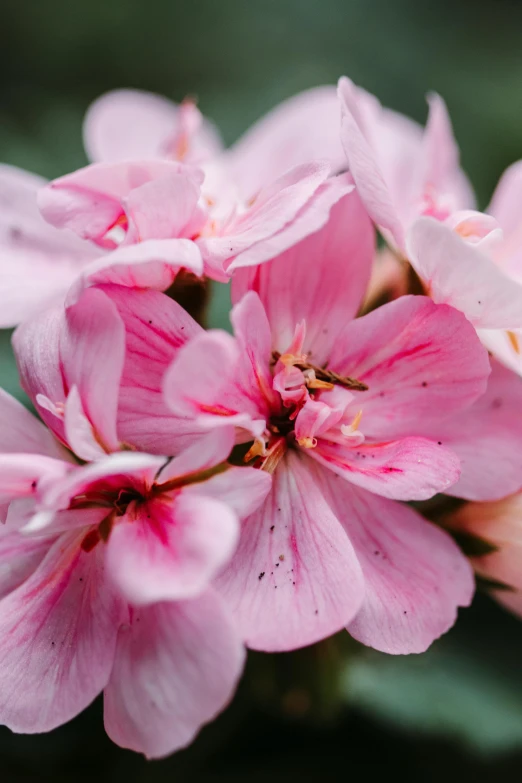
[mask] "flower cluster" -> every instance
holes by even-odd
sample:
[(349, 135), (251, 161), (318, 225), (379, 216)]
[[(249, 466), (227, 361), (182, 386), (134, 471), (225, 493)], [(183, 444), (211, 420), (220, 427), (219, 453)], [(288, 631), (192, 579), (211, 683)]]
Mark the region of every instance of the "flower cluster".
[[(22, 384), (41, 420), (4, 392), (0, 396), (0, 720), (16, 732), (45, 732), (71, 719), (103, 691), (105, 727), (113, 741), (155, 758), (185, 746), (229, 702), (241, 674), (246, 647), (269, 652), (293, 650), (345, 629), (361, 643), (392, 654), (420, 653), (454, 624), (458, 608), (469, 605), (475, 589), (473, 565), (510, 607), (522, 612), (520, 557), (522, 455), (522, 162), (504, 173), (487, 212), (477, 212), (441, 97), (431, 96), (424, 130), (342, 77), (338, 86), (312, 89), (279, 106), (225, 151), (216, 129), (189, 100), (178, 106), (158, 96), (123, 90), (101, 97), (88, 111), (83, 131), (91, 165), (49, 183), (7, 166), (0, 168), (0, 326), (15, 327), (13, 345)], [(203, 290), (209, 280), (231, 283), (233, 333), (204, 329), (176, 299), (184, 285)], [(462, 499), (431, 522), (425, 502), (438, 493)], [(462, 534), (483, 546), (472, 562), (455, 541)], [(377, 250), (377, 231), (386, 244)]]

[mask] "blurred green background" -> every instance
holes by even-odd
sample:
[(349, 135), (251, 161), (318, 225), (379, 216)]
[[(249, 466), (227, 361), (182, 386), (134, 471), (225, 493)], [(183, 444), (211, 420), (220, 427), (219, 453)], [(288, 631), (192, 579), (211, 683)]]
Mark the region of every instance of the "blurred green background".
[[(426, 0), (219, 0), (75, 0), (0, 0), (0, 159), (52, 178), (86, 163), (81, 141), (81, 118), (89, 102), (107, 89), (125, 86), (153, 90), (179, 100), (188, 94), (198, 96), (200, 108), (218, 124), (228, 144), (275, 103), (304, 88), (337, 80), (342, 72), (381, 98), (382, 102), (423, 122), (426, 114), (425, 92), (436, 89), (448, 101), (465, 168), (473, 180), (481, 206), (485, 206), (502, 169), (522, 155), (522, 3), (516, 0)], [(124, 777), (129, 781), (278, 781), (391, 774), (405, 781), (454, 781), (471, 776), (478, 783), (510, 776), (519, 779), (522, 771), (522, 624), (481, 595), (471, 609), (462, 613), (457, 627), (424, 656), (391, 658), (358, 648), (346, 635), (300, 653), (274, 656), (252, 655), (239, 693), (229, 710), (202, 733), (193, 746), (171, 758), (151, 764), (110, 744), (103, 734), (100, 702), (72, 723), (48, 736), (22, 737), (0, 729), (0, 779), (6, 783), (25, 781), (107, 781)], [(17, 392), (7, 331), (0, 334), (0, 369), (2, 385)], [(226, 323), (225, 294), (212, 309), (213, 324)]]

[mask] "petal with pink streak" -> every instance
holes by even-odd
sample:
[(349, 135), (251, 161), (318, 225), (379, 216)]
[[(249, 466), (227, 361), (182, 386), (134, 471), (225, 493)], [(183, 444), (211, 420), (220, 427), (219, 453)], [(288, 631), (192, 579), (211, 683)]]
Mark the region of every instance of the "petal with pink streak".
[(346, 625), (357, 613), (364, 596), (364, 586), (361, 569), (349, 540), (338, 521), (326, 503), (314, 479), (314, 465), (295, 452), (289, 451), (278, 465), (273, 477), (273, 489), (260, 509), (243, 522), (240, 542), (230, 565), (218, 578), (217, 585), (233, 612), (241, 633), (250, 648), (268, 651), (281, 651), (295, 649), (313, 643), (330, 635)]
[(98, 256), (98, 252), (69, 232), (59, 232), (44, 221), (37, 207), (37, 191), (47, 183), (41, 178), (10, 166), (0, 165), (0, 247), (2, 258), (0, 266), (0, 298), (1, 304), (0, 328), (12, 327), (65, 297), (67, 289), (83, 266)]
[(248, 429), (255, 437), (261, 435), (265, 428), (264, 412), (259, 410), (258, 402), (261, 395), (259, 394), (253, 399), (246, 395), (237, 372), (242, 366), (242, 356), (237, 341), (227, 333), (216, 330), (211, 330), (196, 337), (181, 349), (165, 375), (164, 387), (167, 404), (177, 416), (192, 416), (198, 426), (235, 426)]
[(142, 605), (165, 600), (177, 600), (194, 597), (202, 593), (229, 559), (236, 545), (239, 531), (236, 516), (225, 504), (212, 498), (181, 493), (172, 498), (160, 497), (129, 507), (126, 514), (113, 528), (107, 546), (107, 568), (122, 594), (133, 604)]
[(105, 450), (116, 450), (120, 447), (116, 426), (119, 390), (125, 355), (125, 332), (124, 325), (113, 302), (101, 290), (89, 289), (83, 292), (77, 303), (68, 307), (66, 311), (66, 327), (60, 334), (60, 350), (65, 378), (70, 386), (76, 385), (83, 408), (97, 436)]
[(317, 159), (328, 159), (334, 173), (344, 167), (345, 159), (340, 140), (340, 110), (334, 86), (326, 85), (304, 91), (282, 102), (252, 126), (230, 149), (225, 156), (232, 175), (245, 200), (255, 196), (260, 190), (292, 167)]
[(334, 407), (324, 402), (317, 400), (308, 399), (297, 415), (295, 422), (295, 437), (298, 442), (302, 440), (316, 440), (317, 437), (336, 425), (341, 419), (344, 413), (345, 405)]
[(112, 740), (121, 746), (143, 753), (149, 758), (163, 757), (189, 744), (202, 726), (224, 709), (231, 698), (242, 671), (245, 655), (243, 646), (225, 607), (214, 591), (208, 590), (198, 598), (177, 603), (161, 603), (133, 610), (130, 627), (122, 628), (119, 635), (114, 667), (104, 697), (105, 728)]
[(440, 492), (445, 492), (458, 481), (460, 474), (460, 461), (454, 452), (427, 438), (413, 437), (406, 437), (399, 440), (383, 443), (371, 443), (367, 441), (357, 446), (351, 447), (340, 442), (333, 442), (320, 438), (316, 447), (308, 451), (310, 457), (341, 477), (354, 484), (384, 497), (400, 500), (425, 500)]
[(200, 253), (196, 245), (188, 239), (153, 239), (137, 244), (120, 247), (102, 258), (87, 265), (68, 296), (69, 303), (76, 300), (84, 287), (99, 284), (115, 284), (132, 288), (150, 288), (162, 291), (170, 287), (181, 269), (185, 269), (197, 275), (203, 274), (203, 265)]
[(323, 364), (327, 359), (338, 334), (349, 320), (356, 315), (369, 282), (375, 243), (375, 232), (355, 190), (344, 197), (332, 208), (329, 219), (325, 226), (270, 262), (254, 268), (237, 270), (232, 279), (232, 299), (237, 303), (248, 290), (256, 291), (262, 301), (270, 323), (273, 346), (281, 353), (287, 350), (292, 340), (296, 324), (304, 319), (306, 323), (306, 339), (303, 349), (316, 364)]
[(0, 630), (1, 634), (0, 663), (2, 699), (0, 707), (0, 722), (16, 732), (29, 733), (48, 731), (68, 721), (89, 705), (108, 682), (113, 663), (118, 627), (125, 619), (125, 607), (105, 579), (103, 565), (96, 552), (85, 554), (80, 547), (82, 533), (75, 532), (57, 540), (33, 574), (0, 602)]
[(70, 453), (60, 446), (51, 433), (44, 425), (17, 400), (0, 388), (0, 452), (5, 453), (27, 453), (44, 455), (58, 459), (67, 460), (71, 459)]
[(380, 440), (422, 433), (425, 425), (466, 408), (485, 391), (490, 369), (487, 353), (481, 345), (472, 326), (461, 313), (445, 305), (436, 305), (426, 297), (404, 296), (348, 324), (338, 338), (332, 351), (328, 368), (342, 375), (358, 379), (368, 385), (368, 391), (354, 391), (355, 398), (348, 409), (354, 417), (362, 408), (363, 416), (360, 428), (367, 437)]
[(162, 293), (154, 291), (130, 289), (121, 286), (110, 285), (102, 287), (103, 292), (113, 301), (125, 326), (126, 353), (120, 388), (117, 428), (121, 440), (147, 452), (170, 455), (179, 453), (183, 448), (192, 443), (201, 431), (190, 417), (177, 417), (166, 404), (163, 392), (163, 381), (165, 373), (182, 346), (192, 338), (203, 333), (202, 329), (185, 311), (181, 306)]
[(447, 226), (433, 218), (421, 217), (413, 225), (407, 237), (407, 252), (410, 262), (421, 279), (426, 285), (433, 300), (438, 303), (446, 303), (463, 312), (476, 328), (497, 328), (514, 329), (522, 327), (522, 287), (504, 274), (498, 266), (479, 249), (459, 236)]
[[(90, 159), (94, 162), (117, 162), (140, 158), (165, 158), (174, 157), (170, 143), (180, 129), (180, 107), (168, 99), (158, 95), (138, 90), (123, 89), (108, 92), (97, 99), (89, 108), (85, 116), (83, 132), (85, 148)], [(222, 145), (219, 134), (214, 125), (204, 118), (202, 124), (190, 139), (190, 143), (186, 160), (192, 163), (197, 163), (215, 156), (221, 151)]]
[(470, 605), (474, 590), (473, 574), (468, 561), (448, 534), (427, 521), (411, 508), (378, 497), (340, 482), (323, 470), (320, 475), (322, 488), (331, 507), (344, 527), (354, 547), (362, 568), (365, 584), (365, 596), (361, 607), (355, 618), (348, 625), (349, 632), (362, 643), (391, 654), (423, 653), (436, 638), (447, 631), (455, 623), (458, 607)]
[(58, 228), (68, 228), (81, 237), (92, 241), (106, 247), (115, 247), (115, 242), (105, 236), (121, 218), (126, 217), (123, 201), (133, 190), (155, 179), (178, 175), (182, 172), (190, 171), (190, 176), (201, 183), (203, 175), (195, 169), (189, 169), (182, 164), (160, 160), (152, 161), (131, 161), (111, 164), (105, 163), (93, 164), (53, 181), (39, 191), (38, 203), (43, 216), (47, 221)]
[(0, 600), (16, 589), (37, 569), (53, 542), (53, 537), (30, 538), (19, 533), (10, 526), (0, 525)]
[(370, 216), (378, 226), (389, 232), (400, 249), (404, 244), (404, 231), (392, 195), (380, 169), (378, 159), (366, 134), (375, 133), (376, 129), (364, 128), (364, 104), (367, 99), (376, 101), (361, 91), (345, 76), (339, 80), (338, 93), (341, 104), (341, 139), (348, 162), (349, 169), (354, 179), (360, 196), (367, 209)]
[(468, 409), (428, 427), (422, 434), (440, 441), (461, 459), (461, 475), (459, 481), (447, 490), (448, 494), (472, 500), (498, 500), (522, 488), (522, 451), (520, 445), (522, 441), (522, 378), (495, 362), (486, 393)]
[(262, 303), (255, 292), (247, 292), (240, 302), (234, 305), (230, 315), (231, 321), (239, 348), (239, 365), (236, 371), (237, 378), (236, 383), (241, 388), (243, 396), (252, 401), (256, 408), (266, 416), (271, 408), (277, 405), (278, 399), (272, 387), (273, 381), (270, 366), (272, 355), (272, 341), (269, 321)]

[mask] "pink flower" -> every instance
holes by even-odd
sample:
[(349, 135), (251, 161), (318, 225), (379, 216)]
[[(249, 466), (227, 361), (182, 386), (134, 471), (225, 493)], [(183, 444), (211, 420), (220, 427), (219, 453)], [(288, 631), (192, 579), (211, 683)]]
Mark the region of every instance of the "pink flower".
[(192, 101), (185, 101), (179, 106), (160, 96), (135, 90), (116, 90), (103, 95), (92, 104), (86, 115), (84, 126), (84, 143), (91, 161), (109, 163), (140, 159), (160, 158), (201, 165), (216, 161), (225, 166), (231, 182), (246, 203), (291, 168), (318, 159), (328, 159), (334, 172), (342, 171), (345, 164), (339, 133), (340, 111), (334, 86), (321, 86), (302, 92), (278, 105), (249, 129), (230, 149), (223, 153), (218, 134), (213, 125), (202, 117)]
[(474, 197), (469, 182), (459, 166), (459, 153), (453, 135), (446, 107), (442, 99), (436, 94), (429, 96), (429, 116), (424, 132), (415, 122), (400, 114), (382, 107), (376, 98), (355, 85), (346, 77), (341, 77), (338, 88), (342, 116), (342, 141), (349, 167), (360, 195), (371, 217), (383, 232), (387, 240), (401, 252), (405, 252), (405, 237), (408, 229), (419, 216), (428, 215), (442, 221), (460, 210), (473, 209)]
[(173, 459), (136, 452), (118, 452), (81, 467), (52, 437), (47, 429), (9, 395), (2, 393), (0, 400), (0, 497), (7, 523), (0, 530), (0, 721), (15, 731), (27, 733), (47, 731), (71, 719), (103, 691), (106, 730), (114, 741), (151, 757), (163, 756), (189, 743), (201, 727), (227, 705), (241, 672), (244, 656), (240, 634), (211, 583), (235, 550), (238, 533), (238, 516), (249, 515), (264, 498), (270, 486), (270, 477), (263, 472), (226, 464), (235, 437), (231, 428), (219, 429)]
[[(516, 331), (522, 328), (522, 290), (512, 260), (518, 252), (515, 230), (516, 219), (514, 205), (518, 203), (520, 170), (513, 169), (500, 184), (487, 215), (473, 210), (474, 200), (467, 180), (459, 166), (459, 156), (445, 105), (439, 96), (431, 96), (429, 118), (424, 132), (408, 118), (381, 107), (376, 99), (343, 77), (338, 84), (342, 111), (342, 138), (350, 169), (366, 208), (394, 250), (409, 260), (434, 302), (449, 304), (462, 311), (477, 328), (488, 330), (483, 336), (486, 346), (510, 366), (522, 367)], [(509, 232), (504, 240), (502, 230)]]
[[(464, 492), (493, 493), (492, 481), (478, 486), (470, 478), (486, 458), (483, 453), (467, 454), (462, 472), (458, 455), (461, 431), (457, 426), (449, 449), (437, 430), (448, 433), (485, 389), (490, 363), (471, 326), (457, 310), (433, 304), (427, 297), (404, 297), (352, 322), (366, 288), (374, 245), (370, 223), (355, 193), (349, 195), (333, 209), (328, 226), (270, 263), (234, 276), (233, 285), (235, 339), (217, 330), (196, 336), (180, 350), (165, 380), (166, 398), (177, 415), (190, 415), (201, 427), (237, 426), (239, 440), (254, 440), (246, 459), (258, 456), (258, 464), (273, 474), (273, 489), (262, 508), (244, 522), (235, 563), (218, 578), (221, 590), (232, 607), (249, 647), (266, 650), (285, 650), (309, 644), (346, 626), (357, 639), (386, 652), (420, 652), (454, 623), (457, 606), (468, 605), (474, 589), (469, 565), (449, 536), (395, 500), (426, 499), (465, 479)], [(487, 411), (472, 429), (479, 439), (479, 425), (490, 433)]]
[(83, 272), (89, 283), (113, 282), (132, 286), (164, 288), (172, 282), (172, 275), (165, 275), (162, 253), (170, 260), (170, 268), (177, 272), (182, 266), (199, 275), (203, 272), (216, 279), (227, 280), (235, 269), (265, 262), (325, 224), (332, 205), (353, 188), (346, 176), (329, 179), (330, 167), (326, 162), (313, 162), (296, 166), (245, 202), (228, 187), (227, 170), (207, 172), (178, 163), (157, 160), (92, 165), (54, 181), (40, 192), (39, 202), (44, 217), (58, 228), (68, 228), (101, 247), (119, 248)]
[(66, 308), (57, 306), (22, 324), (15, 333), (13, 342), (22, 384), (42, 418), (58, 439), (82, 459), (92, 461), (114, 451), (131, 448), (158, 454), (177, 454), (202, 433), (192, 422), (175, 418), (163, 401), (162, 384), (164, 371), (185, 342), (204, 331), (179, 305), (158, 292), (134, 290), (114, 285), (84, 290), (76, 303)]

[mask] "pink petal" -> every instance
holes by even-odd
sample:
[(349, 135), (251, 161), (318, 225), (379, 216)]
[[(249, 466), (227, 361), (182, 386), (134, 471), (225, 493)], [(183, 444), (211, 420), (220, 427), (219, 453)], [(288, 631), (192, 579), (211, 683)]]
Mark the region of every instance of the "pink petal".
[(53, 539), (48, 537), (30, 538), (20, 534), (18, 530), (2, 525), (0, 529), (0, 600), (16, 589), (36, 570), (43, 559), (52, 543)]
[(324, 499), (315, 479), (315, 468), (306, 458), (290, 451), (276, 469), (273, 479), (273, 489), (260, 509), (244, 521), (239, 545), (230, 565), (217, 580), (218, 586), (233, 611), (241, 633), (249, 647), (268, 651), (290, 650), (310, 644), (330, 635), (348, 623), (359, 609), (364, 593), (362, 574), (350, 542)]
[(522, 375), (522, 330), (481, 329), (478, 333), (482, 343), (495, 358), (505, 366), (519, 375)]
[(13, 326), (63, 298), (69, 286), (83, 266), (97, 256), (97, 252), (68, 232), (59, 232), (45, 222), (37, 209), (36, 196), (39, 189), (47, 183), (41, 178), (10, 166), (0, 166), (0, 248), (2, 259), (0, 266), (0, 300), (2, 304), (0, 322), (2, 328)]
[[(102, 163), (91, 165), (53, 181), (39, 192), (38, 201), (41, 212), (47, 221), (58, 228), (68, 228), (81, 237), (108, 247), (115, 245), (106, 239), (107, 232), (125, 215), (123, 200), (135, 189), (155, 179), (171, 176), (175, 177), (188, 169), (181, 164), (159, 160), (157, 161), (132, 161), (112, 164)], [(201, 183), (202, 176), (197, 171), (190, 169), (191, 175)]]
[[(326, 180), (330, 172), (328, 164), (324, 162), (315, 162), (296, 167), (282, 176), (259, 194), (249, 209), (226, 225), (221, 236), (202, 237), (198, 241), (204, 261), (215, 271), (222, 270), (226, 272), (231, 260), (243, 254), (241, 265), (245, 265), (246, 252), (259, 243), (268, 241), (269, 245), (265, 252), (265, 261), (277, 255), (287, 247), (279, 247), (273, 237), (291, 224)], [(303, 229), (302, 237), (306, 236), (308, 231)], [(338, 193), (339, 199), (343, 193)], [(260, 263), (259, 259), (253, 263)]]
[(522, 418), (520, 414), (522, 407), (522, 378), (494, 362), (486, 393), (467, 410), (443, 420), (422, 433), (430, 437), (437, 438), (460, 457), (462, 470), (459, 481), (448, 490), (448, 494), (472, 500), (497, 500), (522, 488)]
[(326, 225), (272, 261), (261, 266), (236, 271), (232, 283), (232, 299), (237, 303), (248, 290), (253, 290), (259, 295), (268, 316), (272, 333), (272, 345), (280, 352), (286, 351), (292, 340), (296, 324), (306, 319), (306, 337), (304, 349), (314, 363), (323, 364), (327, 359), (338, 334), (349, 320), (356, 315), (369, 282), (375, 242), (373, 229), (357, 193), (354, 191), (344, 197), (333, 207)]
[(342, 77), (339, 82), (338, 93), (341, 104), (342, 122), (341, 139), (348, 162), (349, 169), (355, 181), (360, 196), (370, 216), (378, 226), (390, 232), (396, 244), (402, 249), (404, 242), (404, 231), (392, 195), (380, 169), (378, 159), (365, 135), (360, 103), (364, 103), (368, 96), (357, 88), (348, 78)]
[(425, 297), (404, 296), (348, 324), (336, 341), (328, 367), (341, 375), (356, 378), (370, 386), (367, 392), (354, 392), (356, 398), (351, 407), (354, 415), (363, 409), (362, 432), (378, 440), (422, 433), (425, 425), (466, 408), (484, 392), (490, 370), (488, 356), (477, 339), (474, 329), (462, 315), (448, 306), (436, 305)]
[(151, 239), (169, 239), (177, 237), (192, 237), (202, 229), (205, 221), (205, 215), (197, 209), (201, 182), (199, 177), (195, 177), (191, 170), (186, 171), (152, 180), (132, 190), (125, 200), (125, 211), (140, 241)]
[(163, 294), (154, 291), (132, 290), (119, 286), (109, 285), (101, 289), (113, 301), (125, 326), (126, 352), (123, 374), (121, 379), (117, 430), (122, 440), (142, 450), (155, 454), (176, 454), (202, 432), (191, 419), (176, 417), (164, 402), (163, 387), (164, 374), (182, 346), (189, 340), (204, 331), (185, 311), (181, 306)]
[(255, 195), (265, 186), (294, 166), (313, 160), (327, 158), (334, 172), (344, 167), (344, 155), (340, 141), (340, 111), (334, 86), (320, 86), (300, 93), (282, 102), (257, 122), (231, 147), (226, 156), (232, 175), (237, 183), (244, 198), (248, 199)]
[(423, 141), (424, 172), (424, 187), (444, 197), (451, 199), (451, 208), (455, 210), (473, 208), (475, 200), (472, 188), (467, 178), (460, 168), (460, 153), (454, 137), (451, 122), (445, 102), (438, 94), (433, 93), (428, 96), (429, 114)]
[(272, 480), (270, 475), (264, 471), (248, 467), (229, 467), (225, 472), (215, 475), (203, 482), (185, 488), (183, 493), (203, 495), (221, 501), (234, 511), (240, 519), (244, 519), (258, 509), (267, 496), (271, 489)]
[(125, 352), (125, 332), (124, 325), (113, 302), (100, 290), (89, 289), (83, 292), (77, 303), (68, 307), (66, 313), (66, 327), (61, 334), (60, 350), (64, 373), (69, 385), (75, 384), (86, 415), (93, 426), (97, 436), (104, 448), (109, 451), (119, 449), (120, 444), (116, 428), (120, 379), (122, 374)]
[(81, 537), (77, 532), (60, 538), (51, 548), (37, 569), (14, 591), (0, 601), (0, 630), (2, 641), (0, 652), (1, 691), (0, 722), (16, 732), (31, 733), (48, 731), (68, 721), (86, 707), (107, 684), (112, 668), (118, 627), (125, 617), (124, 607), (105, 579), (101, 562), (94, 553), (86, 554), (80, 549)]
[(439, 492), (445, 492), (458, 481), (460, 474), (460, 460), (452, 451), (427, 438), (413, 437), (406, 437), (399, 440), (383, 443), (374, 443), (366, 442), (354, 447), (328, 441), (320, 438), (316, 448), (310, 449), (308, 453), (312, 458), (338, 475), (364, 489), (382, 496), (399, 500), (421, 500), (428, 499)]
[(421, 217), (413, 224), (407, 239), (407, 251), (410, 262), (421, 279), (426, 285), (433, 300), (438, 303), (446, 303), (462, 311), (476, 328), (500, 328), (513, 329), (522, 327), (522, 287), (506, 276), (480, 249), (464, 240), (443, 223), (428, 217)]
[(59, 445), (48, 429), (17, 400), (6, 392), (0, 389), (0, 451), (4, 453), (23, 453), (38, 454), (65, 460), (71, 459), (69, 453)]
[(518, 161), (506, 169), (499, 181), (487, 211), (498, 221), (503, 231), (503, 241), (500, 247), (494, 255), (496, 261), (507, 274), (513, 276), (519, 283), (522, 279), (522, 251), (520, 211), (519, 207), (522, 196), (522, 161)]
[[(90, 106), (84, 121), (84, 143), (88, 155), (93, 162), (116, 162), (139, 158), (170, 157), (169, 141), (174, 137), (179, 127), (180, 107), (162, 96), (138, 90), (114, 90), (103, 95)], [(190, 140), (189, 161), (194, 162), (213, 157), (219, 153), (222, 145), (217, 130), (207, 119)]]
[(220, 428), (205, 434), (165, 465), (157, 477), (156, 483), (161, 484), (172, 480), (191, 476), (211, 469), (227, 460), (235, 442), (235, 436), (234, 427)]
[(258, 410), (259, 393), (254, 400), (246, 396), (237, 372), (242, 366), (242, 355), (236, 340), (225, 332), (212, 330), (196, 337), (181, 349), (165, 375), (164, 387), (167, 404), (177, 416), (192, 416), (198, 426), (234, 426), (246, 428), (255, 436), (261, 435), (265, 428), (263, 413)]
[(5, 503), (16, 498), (34, 495), (37, 491), (39, 482), (52, 482), (61, 480), (71, 468), (71, 464), (52, 457), (32, 454), (17, 453), (13, 454), (0, 454), (0, 503)]
[(69, 303), (78, 298), (82, 289), (90, 285), (103, 284), (115, 284), (132, 288), (150, 288), (163, 291), (169, 288), (182, 267), (200, 276), (204, 271), (200, 253), (197, 247), (192, 241), (185, 239), (153, 239), (138, 244), (125, 246), (117, 249), (98, 260), (88, 264), (69, 295)]
[(307, 200), (287, 225), (272, 235), (267, 231), (263, 221), (256, 215), (256, 222), (260, 223), (259, 241), (247, 247), (236, 255), (231, 261), (226, 263), (226, 271), (228, 275), (241, 268), (258, 265), (279, 256), (309, 235), (320, 230), (327, 223), (331, 209), (343, 197), (353, 191), (354, 186), (350, 177), (346, 174), (332, 177), (320, 185), (312, 196)]
[(85, 413), (77, 386), (72, 386), (67, 397), (64, 412), (64, 421), (66, 442), (74, 454), (82, 460), (93, 461), (104, 457), (107, 453), (100, 443), (91, 423)]
[(131, 603), (141, 605), (166, 600), (176, 600), (193, 597), (202, 593), (232, 555), (238, 539), (238, 524), (234, 513), (222, 502), (201, 496), (186, 495), (183, 491), (173, 498), (157, 498), (130, 509), (113, 529), (107, 547), (107, 568), (121, 592)]
[(189, 744), (202, 726), (224, 709), (232, 696), (242, 670), (245, 656), (243, 647), (226, 610), (214, 592), (208, 591), (196, 599), (177, 603), (161, 603), (133, 611), (131, 626), (120, 631), (114, 667), (105, 694), (105, 728), (112, 740), (122, 746), (143, 753), (149, 758), (164, 756)]
[(402, 654), (424, 652), (434, 640), (444, 633), (455, 623), (458, 606), (468, 606), (473, 596), (474, 586), (473, 574), (468, 562), (449, 535), (425, 520), (411, 508), (375, 496), (335, 480), (327, 471), (321, 471), (322, 487), (334, 512), (342, 523), (354, 547), (362, 567), (365, 584), (365, 597), (358, 613), (348, 626), (349, 632), (361, 642), (387, 653)]

